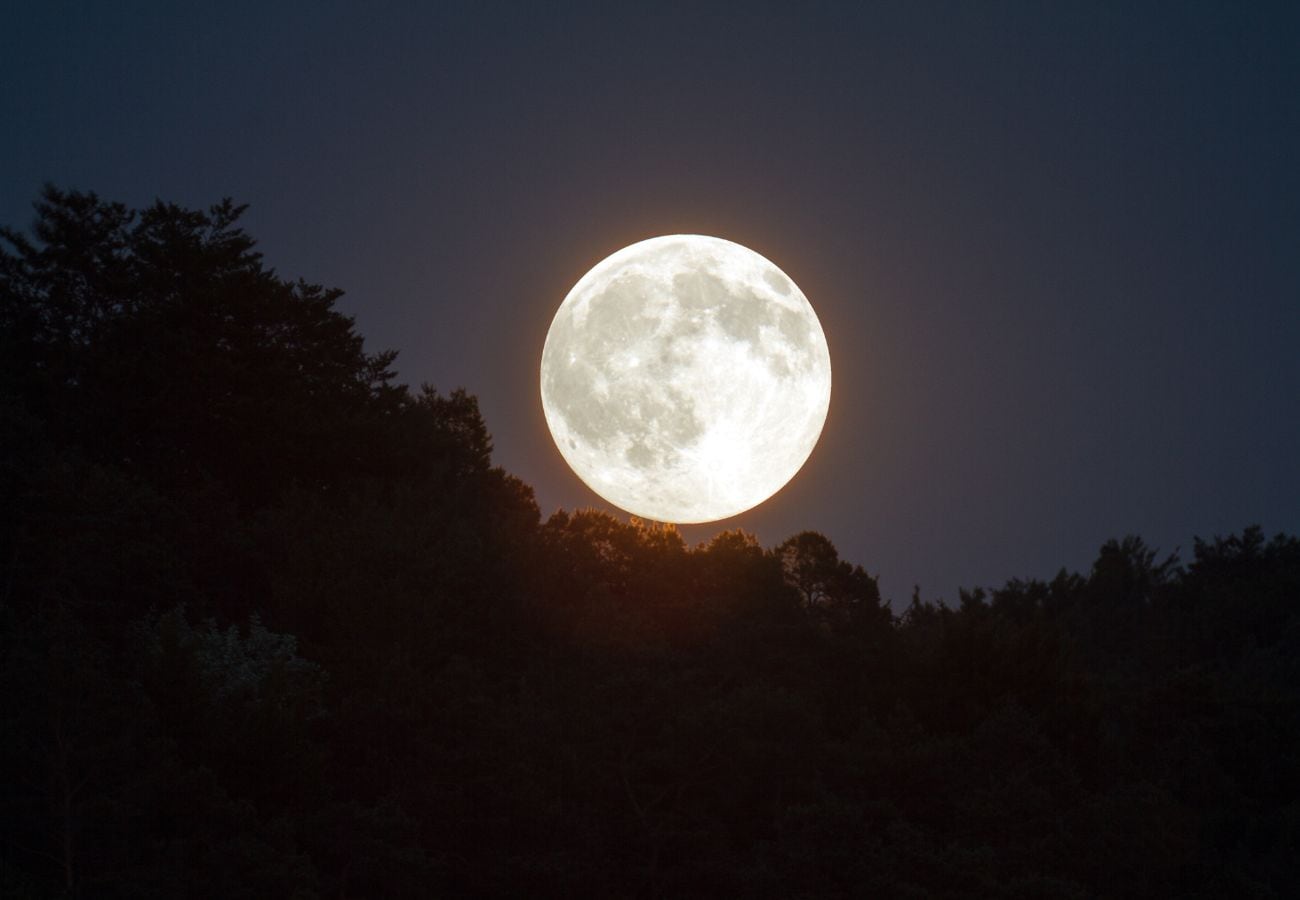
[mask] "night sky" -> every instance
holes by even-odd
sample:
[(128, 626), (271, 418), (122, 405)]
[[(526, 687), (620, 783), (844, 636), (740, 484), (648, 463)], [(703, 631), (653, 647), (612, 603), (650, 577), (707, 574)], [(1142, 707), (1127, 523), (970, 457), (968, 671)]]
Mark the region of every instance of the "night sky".
[(338, 287), (370, 350), (397, 349), (402, 380), (476, 393), (495, 444), (495, 461), (533, 486), (543, 513), (604, 503), (567, 470), (543, 423), (536, 376), (547, 325), (568, 289), (590, 266), (627, 243), (670, 232), (712, 233), (758, 250), (790, 274), (814, 304), (830, 342), (835, 382), (827, 428), (803, 471), (767, 504), (726, 522), (683, 529), (691, 543), (739, 526), (769, 545), (809, 528), (876, 575), (897, 609), (918, 582), (925, 597), (955, 599), (956, 589), (1087, 566), (1104, 540), (1135, 532), (1166, 551), (1258, 522), (1268, 532), (1300, 530), (1300, 4), (1234, 4), (691, 4), (500, 5), (478, 4), (167, 4), (12, 4), (0, 27), (0, 223), (25, 227), (44, 181), (140, 206), (158, 198), (203, 208), (227, 195), (251, 206), (244, 223), (279, 274)]

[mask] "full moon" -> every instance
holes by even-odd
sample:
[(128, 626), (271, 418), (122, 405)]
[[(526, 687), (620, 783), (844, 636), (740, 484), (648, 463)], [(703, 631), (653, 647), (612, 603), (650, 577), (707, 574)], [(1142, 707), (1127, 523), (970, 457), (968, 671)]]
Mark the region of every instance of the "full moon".
[(830, 359), (825, 335), (809, 301), (789, 277), (765, 257), (736, 243), (704, 235), (671, 235), (638, 242), (607, 257), (581, 278), (562, 302), (548, 332), (541, 360), (541, 398), (547, 424), (562, 455), (582, 481), (609, 502), (639, 517), (677, 524), (708, 522), (734, 516), (768, 499), (792, 478), (812, 453), (828, 413), (831, 383)]

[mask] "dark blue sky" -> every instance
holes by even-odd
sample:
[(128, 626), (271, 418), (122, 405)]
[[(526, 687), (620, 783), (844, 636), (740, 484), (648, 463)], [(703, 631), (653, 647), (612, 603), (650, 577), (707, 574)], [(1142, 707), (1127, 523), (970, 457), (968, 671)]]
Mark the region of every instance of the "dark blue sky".
[(1258, 522), (1268, 531), (1300, 531), (1300, 4), (1085, 3), (697, 4), (505, 4), (159, 4), (18, 4), (0, 22), (0, 222), (24, 227), (43, 181), (141, 205), (160, 198), (202, 207), (227, 195), (252, 205), (245, 223), (279, 273), (339, 287), (371, 349), (399, 348), (402, 379), (475, 392), (496, 442), (496, 461), (534, 486), (543, 511), (603, 504), (569, 473), (544, 428), (535, 377), (548, 322), (571, 284), (607, 253), (641, 238), (672, 232), (712, 233), (757, 249), (794, 277), (816, 307), (831, 344), (835, 386), (827, 429), (803, 472), (768, 504), (722, 524), (685, 529), (692, 542), (725, 527), (746, 527), (770, 545), (802, 529), (821, 530), (901, 601), (918, 581), (925, 596), (954, 599), (956, 588), (1088, 566), (1102, 540), (1135, 531), (1166, 550)]

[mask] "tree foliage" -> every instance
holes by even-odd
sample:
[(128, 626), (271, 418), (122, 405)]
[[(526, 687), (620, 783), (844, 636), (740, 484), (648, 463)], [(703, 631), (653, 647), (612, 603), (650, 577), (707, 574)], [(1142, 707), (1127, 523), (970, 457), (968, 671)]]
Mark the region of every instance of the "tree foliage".
[(332, 289), (282, 279), (264, 265), (230, 201), (199, 213), (163, 203), (135, 211), (88, 194), (46, 189), (30, 235), (5, 230), (0, 262), (0, 636), (0, 893), (12, 897), (621, 896), (1284, 896), (1296, 881), (1300, 822), (1300, 541), (1255, 530), (1196, 543), (1186, 565), (1131, 537), (1105, 543), (1090, 571), (961, 592), (954, 607), (920, 598), (893, 614), (871, 576), (810, 530), (768, 549), (738, 530), (691, 548), (674, 529), (582, 509), (541, 519), (528, 487), (492, 465), (490, 436), (472, 395), (396, 384), (391, 353), (368, 353)]

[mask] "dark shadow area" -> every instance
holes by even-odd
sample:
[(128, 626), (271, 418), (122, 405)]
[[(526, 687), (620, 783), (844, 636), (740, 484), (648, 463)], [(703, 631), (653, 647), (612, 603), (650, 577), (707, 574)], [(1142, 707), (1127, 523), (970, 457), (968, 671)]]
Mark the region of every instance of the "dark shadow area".
[(582, 510), (541, 520), (529, 487), (492, 464), (490, 438), (473, 396), (397, 385), (391, 353), (367, 354), (351, 320), (333, 310), (339, 292), (279, 278), (261, 259), (229, 201), (202, 213), (161, 203), (141, 211), (47, 188), (30, 234), (5, 230), (0, 248), (0, 895), (11, 898), (568, 896), (1003, 897), (1285, 896), (1300, 879), (1300, 540), (1252, 530), (1195, 544), (1189, 561), (1162, 557), (1134, 537), (1105, 544), (1089, 572), (964, 592), (956, 609), (916, 599), (896, 618), (884, 607), (874, 578), (813, 531), (767, 549), (739, 530), (689, 548), (675, 530)]

